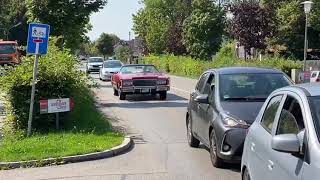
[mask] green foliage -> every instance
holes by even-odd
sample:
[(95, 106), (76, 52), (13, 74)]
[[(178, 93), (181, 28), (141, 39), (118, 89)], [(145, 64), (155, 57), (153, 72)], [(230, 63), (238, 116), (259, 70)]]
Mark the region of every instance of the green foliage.
[(202, 59), (209, 60), (219, 49), (220, 45), (222, 41), (222, 36), (224, 28), (224, 22), (223, 13), (220, 8), (217, 7), (212, 0), (194, 0), (193, 3), (193, 10), (190, 16), (185, 20), (184, 25), (184, 31), (183, 40), (186, 47), (191, 56), (198, 59)]
[(265, 57), (262, 61), (256, 60), (248, 61), (237, 59), (235, 53), (235, 47), (233, 43), (229, 43), (222, 47), (213, 61), (196, 60), (190, 57), (176, 56), (171, 55), (159, 56), (152, 55), (144, 58), (143, 61), (146, 64), (152, 64), (156, 65), (159, 69), (163, 70), (171, 74), (190, 77), (194, 78), (198, 78), (203, 72), (209, 69), (223, 67), (242, 66), (270, 68), (273, 68), (281, 70), (289, 75), (291, 73), (291, 69), (298, 69), (302, 68), (302, 64), (294, 61), (278, 57)]
[(59, 0), (27, 0), (27, 5), (28, 11), (29, 21), (37, 21), (51, 25), (51, 34), (55, 36), (60, 36), (64, 37), (67, 49), (68, 48), (74, 49), (78, 47), (83, 40), (86, 34), (90, 28), (88, 25), (90, 20), (90, 15), (94, 12), (98, 12), (107, 2), (107, 0), (85, 0), (81, 1)]
[(133, 28), (135, 32), (146, 44), (148, 52), (159, 54), (166, 52), (181, 54), (185, 53), (185, 48), (182, 42), (182, 38), (181, 34), (183, 21), (189, 16), (191, 9), (187, 0), (178, 1), (174, 0), (144, 0), (145, 7), (141, 9), (137, 14), (133, 15), (134, 24)]
[(250, 55), (251, 53), (251, 48), (259, 49), (261, 50), (265, 50), (267, 46), (266, 42), (266, 38), (270, 37), (273, 33), (274, 25), (274, 20), (275, 18), (272, 9), (268, 6), (262, 7), (259, 2), (255, 1), (243, 1), (236, 3), (232, 4), (231, 11), (234, 16), (230, 24), (229, 30), (231, 34), (241, 45), (245, 47), (246, 52)]
[(118, 43), (121, 40), (118, 37), (112, 34), (110, 34), (102, 33), (99, 38), (96, 42), (96, 46), (99, 52), (100, 53), (105, 56), (110, 55), (110, 56), (113, 55), (114, 51), (114, 45)]
[(123, 62), (127, 62), (128, 58), (130, 58), (133, 54), (132, 49), (131, 51), (130, 47), (126, 46), (122, 46), (118, 47), (116, 50), (115, 48), (115, 53), (116, 59), (121, 60)]
[[(77, 70), (77, 63), (75, 57), (67, 51), (61, 51), (53, 45), (52, 41), (48, 55), (40, 58), (39, 67), (38, 80), (36, 86), (35, 107), (33, 128), (46, 131), (54, 127), (54, 115), (48, 114), (44, 115), (40, 115), (39, 104), (39, 100), (44, 99), (67, 98), (74, 98), (78, 101), (77, 97), (81, 91), (86, 88), (86, 77), (81, 72)], [(14, 130), (19, 129), (24, 130), (27, 126), (30, 99), (34, 57), (31, 56), (24, 59), (22, 64), (14, 69), (10, 70), (7, 74), (7, 76), (0, 77), (1, 91), (5, 93), (5, 97), (7, 102), (7, 110), (9, 111), (8, 122), (8, 126)], [(61, 115), (62, 121), (63, 123), (65, 119), (70, 119), (65, 115)], [(84, 98), (89, 96), (84, 96), (86, 91), (81, 94)]]

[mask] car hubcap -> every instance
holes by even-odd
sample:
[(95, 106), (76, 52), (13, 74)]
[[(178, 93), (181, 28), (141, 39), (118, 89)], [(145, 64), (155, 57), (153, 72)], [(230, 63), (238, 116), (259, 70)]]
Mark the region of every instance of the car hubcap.
[(216, 155), (216, 148), (217, 150), (215, 140), (213, 136), (212, 135), (211, 142), (211, 148), (212, 154), (211, 152), (212, 158), (213, 159), (215, 159)]
[(191, 130), (191, 123), (189, 119), (188, 124), (188, 132), (187, 133), (188, 141), (191, 142), (192, 131)]

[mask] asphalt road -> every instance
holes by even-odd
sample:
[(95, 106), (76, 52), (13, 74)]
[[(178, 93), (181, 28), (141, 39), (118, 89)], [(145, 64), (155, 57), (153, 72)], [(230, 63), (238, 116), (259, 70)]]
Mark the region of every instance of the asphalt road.
[(240, 169), (239, 165), (231, 165), (226, 169), (216, 169), (211, 164), (208, 151), (203, 147), (197, 149), (188, 147), (186, 136), (185, 119), (186, 108), (188, 101), (189, 92), (194, 88), (196, 81), (188, 79), (176, 77), (172, 77), (172, 90), (168, 96), (168, 101), (160, 101), (151, 97), (137, 96), (129, 96), (128, 100), (119, 102), (118, 98), (113, 96), (111, 85), (107, 82), (99, 82), (97, 73), (93, 76), (100, 85), (100, 88), (95, 90), (101, 110), (114, 119), (113, 123), (117, 129), (125, 132), (134, 137), (135, 145), (133, 149), (129, 152), (120, 156), (108, 159), (79, 163), (50, 167), (25, 169), (20, 169), (5, 171), (0, 171), (0, 179), (10, 180), (17, 179), (25, 180), (28, 179), (57, 179), (94, 180), (98, 179), (119, 180), (205, 180), (240, 180)]

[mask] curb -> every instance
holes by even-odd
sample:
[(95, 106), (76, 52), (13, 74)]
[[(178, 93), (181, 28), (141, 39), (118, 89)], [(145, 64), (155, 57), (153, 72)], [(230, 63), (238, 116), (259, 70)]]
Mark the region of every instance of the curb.
[(0, 170), (4, 170), (20, 168), (37, 167), (41, 167), (55, 165), (60, 165), (64, 164), (82, 162), (102, 159), (109, 158), (123, 154), (129, 151), (133, 146), (133, 140), (129, 137), (125, 137), (123, 143), (120, 145), (113, 148), (112, 149), (101, 152), (91, 153), (82, 155), (70, 156), (59, 158), (51, 158), (40, 160), (23, 161), (17, 162), (0, 162)]

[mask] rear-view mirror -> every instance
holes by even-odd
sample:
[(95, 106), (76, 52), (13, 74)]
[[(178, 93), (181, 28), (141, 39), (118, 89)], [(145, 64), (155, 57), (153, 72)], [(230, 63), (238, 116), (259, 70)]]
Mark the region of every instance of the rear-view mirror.
[(297, 135), (293, 134), (285, 134), (281, 135), (278, 135), (273, 137), (272, 140), (272, 149), (273, 149), (280, 152), (291, 153), (293, 154), (301, 152), (300, 151), (300, 142)]
[(208, 95), (200, 95), (196, 97), (195, 100), (197, 102), (203, 104), (209, 104)]

